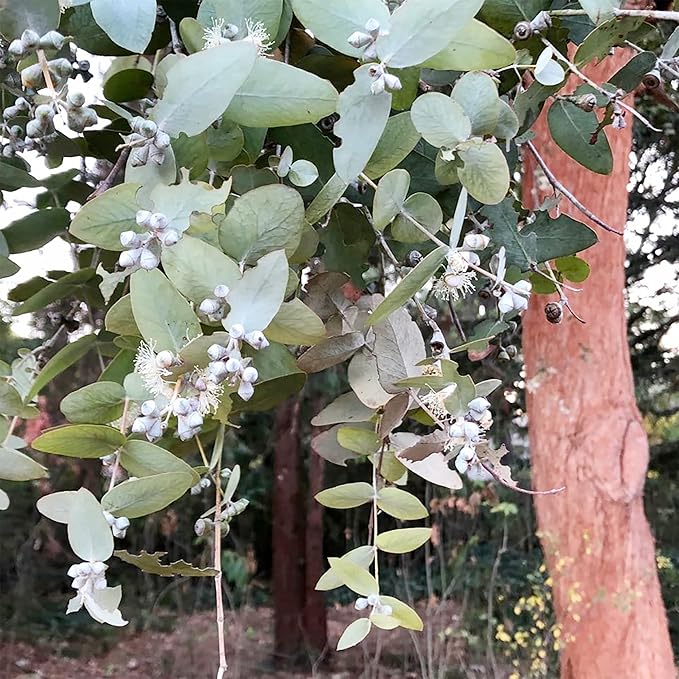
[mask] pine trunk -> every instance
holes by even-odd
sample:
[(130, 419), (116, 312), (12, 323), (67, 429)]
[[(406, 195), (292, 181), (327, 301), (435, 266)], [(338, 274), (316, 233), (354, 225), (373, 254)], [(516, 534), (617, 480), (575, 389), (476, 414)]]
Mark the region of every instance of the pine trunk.
[[(569, 294), (572, 305), (587, 321), (584, 326), (567, 313), (561, 325), (548, 324), (542, 311), (547, 298), (534, 296), (524, 320), (523, 342), (526, 365), (527, 400), (534, 488), (544, 489), (566, 485), (565, 492), (536, 498), (538, 522), (549, 571), (553, 578), (556, 615), (563, 629), (562, 679), (675, 679), (676, 673), (656, 568), (654, 541), (643, 509), (643, 490), (648, 460), (648, 442), (636, 404), (627, 340), (624, 294), (625, 247), (623, 238), (587, 223), (598, 231), (599, 243), (583, 254), (593, 271), (582, 292)], [(537, 149), (561, 182), (595, 214), (614, 227), (622, 230), (626, 220), (628, 170), (632, 121), (628, 113), (626, 130), (606, 129), (615, 160), (613, 175), (603, 176), (589, 172), (563, 154), (551, 140), (543, 117), (535, 127)], [(527, 158), (524, 185), (525, 202), (536, 206), (544, 196), (545, 179), (531, 157)], [(630, 55), (620, 52), (587, 73), (599, 83), (627, 62)], [(580, 220), (588, 221), (564, 199), (560, 209)]]

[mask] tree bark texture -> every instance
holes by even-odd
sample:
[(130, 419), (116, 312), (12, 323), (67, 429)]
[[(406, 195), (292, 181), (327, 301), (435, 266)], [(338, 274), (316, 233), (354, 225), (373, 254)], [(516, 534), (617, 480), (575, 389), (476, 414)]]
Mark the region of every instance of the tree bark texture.
[[(656, 568), (654, 540), (643, 511), (643, 489), (648, 460), (648, 442), (635, 401), (633, 380), (627, 343), (624, 298), (624, 239), (594, 226), (564, 199), (560, 209), (596, 229), (600, 241), (581, 255), (592, 267), (591, 277), (581, 285), (583, 292), (569, 294), (570, 303), (587, 322), (584, 326), (567, 313), (559, 326), (548, 323), (543, 313), (546, 297), (534, 295), (524, 319), (523, 332), (533, 483), (537, 490), (567, 485), (561, 494), (536, 497), (538, 522), (547, 563), (554, 585), (554, 603), (563, 638), (562, 679), (675, 679), (676, 673)], [(626, 130), (606, 129), (615, 161), (612, 175), (602, 176), (588, 171), (565, 155), (552, 141), (543, 115), (535, 126), (537, 149), (560, 181), (596, 215), (620, 231), (627, 220), (627, 189), (632, 121), (628, 113)], [(523, 202), (536, 207), (552, 190), (531, 156), (526, 154)], [(601, 83), (628, 61), (630, 54), (621, 51), (586, 71), (591, 78)]]

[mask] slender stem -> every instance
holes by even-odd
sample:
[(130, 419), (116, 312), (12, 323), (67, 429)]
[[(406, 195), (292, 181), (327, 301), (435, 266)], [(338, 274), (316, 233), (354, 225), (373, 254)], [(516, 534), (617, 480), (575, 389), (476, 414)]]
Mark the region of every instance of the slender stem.
[[(111, 473), (110, 481), (108, 490), (110, 491), (114, 488), (119, 467), (121, 450), (119, 447), (115, 454), (115, 458), (113, 467)], [(124, 401), (123, 410), (120, 423), (119, 430), (121, 434), (125, 435), (126, 427), (126, 422), (130, 400), (126, 397)]]
[(3, 445), (7, 444), (19, 420), (19, 416), (13, 416), (10, 423), (7, 433), (3, 442)]
[(554, 188), (564, 195), (575, 207), (592, 221), (607, 231), (619, 235), (623, 235), (623, 233), (611, 227), (598, 217), (581, 203), (556, 177), (544, 160), (531, 140), (527, 140), (524, 144), (528, 149), (536, 160)]
[[(564, 305), (573, 316), (577, 320), (583, 324), (586, 324), (586, 321), (577, 315), (571, 307), (567, 298), (563, 291), (562, 285), (558, 282), (549, 262), (550, 261), (545, 262), (549, 275), (546, 277), (553, 282), (557, 289), (560, 298), (560, 302)], [(538, 272), (545, 276), (544, 272)]]
[(606, 90), (587, 76), (574, 64), (555, 47), (550, 41), (541, 36), (542, 43), (551, 49), (556, 57), (565, 64), (569, 71), (603, 95), (610, 101), (615, 101), (616, 104), (628, 111), (648, 128), (657, 132), (663, 131), (653, 126), (648, 120), (632, 107), (624, 103), (617, 94)]
[[(612, 11), (616, 17), (626, 17), (624, 16), (647, 18), (679, 22), (679, 11), (647, 10), (623, 9), (614, 8)], [(550, 16), (556, 17), (557, 16), (567, 17), (572, 16), (584, 16), (588, 13), (582, 9), (564, 9), (562, 10), (555, 10), (549, 11)]]
[[(378, 534), (378, 513), (377, 498), (378, 494), (377, 477), (377, 469), (378, 465), (373, 459), (372, 472), (373, 500), (372, 512), (373, 516), (372, 524), (373, 532), (372, 538), (374, 554), (374, 576), (378, 586), (378, 594), (379, 592), (379, 553), (377, 545)], [(380, 452), (380, 464), (384, 448), (384, 442)]]
[(53, 82), (45, 53), (43, 49), (37, 49), (36, 52), (47, 88), (49, 89), (54, 97), (56, 97), (56, 89)]
[(498, 550), (493, 565), (488, 587), (486, 644), (487, 642), (487, 657), (492, 668), (494, 678), (497, 679), (500, 675), (494, 651), (493, 638), (494, 596), (497, 577), (502, 555), (507, 551), (508, 535), (507, 519), (505, 517), (503, 525), (503, 535), (501, 545)]
[[(225, 644), (224, 615), (222, 587), (221, 542), (221, 485), (220, 476), (223, 446), (217, 456), (215, 471), (215, 505), (214, 528), (214, 569), (218, 572), (215, 576), (216, 616), (219, 656), (219, 666), (216, 677), (220, 679), (224, 677), (227, 667)], [(221, 423), (222, 437), (226, 426)]]
[(180, 38), (177, 30), (177, 26), (174, 20), (168, 16), (167, 16), (170, 32), (172, 49), (175, 54), (181, 54), (182, 50), (183, 44)]
[(208, 467), (209, 470), (209, 463), (206, 456), (202, 443), (197, 435), (196, 434), (195, 438), (204, 466)]
[(125, 165), (131, 149), (128, 147), (124, 147), (112, 168), (106, 178), (104, 178), (90, 195), (85, 199), (88, 201), (96, 197), (112, 187), (118, 175)]

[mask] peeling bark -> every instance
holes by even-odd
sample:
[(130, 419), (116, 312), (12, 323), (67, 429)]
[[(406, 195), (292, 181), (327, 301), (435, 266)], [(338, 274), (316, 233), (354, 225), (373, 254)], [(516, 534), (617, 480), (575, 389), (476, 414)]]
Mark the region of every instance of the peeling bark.
[[(648, 442), (634, 398), (634, 387), (626, 335), (624, 288), (624, 239), (588, 224), (598, 231), (599, 243), (582, 254), (593, 270), (581, 293), (570, 293), (570, 302), (587, 323), (583, 326), (566, 312), (561, 326), (548, 324), (542, 311), (547, 298), (534, 296), (524, 319), (523, 343), (527, 375), (527, 399), (534, 488), (568, 487), (562, 494), (535, 498), (541, 538), (554, 584), (554, 599), (558, 622), (563, 626), (562, 640), (570, 639), (562, 653), (562, 679), (675, 679), (676, 673), (656, 568), (654, 541), (643, 510), (643, 489), (648, 460)], [(632, 119), (625, 130), (606, 129), (616, 163), (611, 176), (594, 175), (570, 159), (552, 142), (543, 116), (536, 126), (536, 146), (556, 176), (585, 206), (613, 227), (621, 229), (625, 225)], [(536, 206), (550, 191), (531, 157), (525, 163), (524, 196), (526, 204)], [(621, 52), (586, 72), (599, 83), (627, 62), (630, 55)], [(580, 220), (588, 221), (563, 199), (560, 210)]]

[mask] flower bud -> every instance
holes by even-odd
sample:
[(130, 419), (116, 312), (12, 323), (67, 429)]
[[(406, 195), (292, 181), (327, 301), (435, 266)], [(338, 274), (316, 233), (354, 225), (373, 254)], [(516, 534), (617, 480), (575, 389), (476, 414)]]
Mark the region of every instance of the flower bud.
[(20, 39), (14, 39), (10, 44), (7, 51), (12, 56), (18, 59), (22, 58), (26, 51), (25, 47)]
[(135, 217), (136, 223), (140, 226), (147, 226), (150, 218), (152, 214), (149, 210), (138, 210)]
[(210, 487), (211, 486), (211, 482), (209, 478), (207, 477), (202, 477), (199, 483), (201, 487), (201, 488), (206, 489)]
[(468, 408), (473, 411), (478, 412), (484, 412), (490, 408), (490, 402), (486, 398), (482, 397), (477, 397), (468, 403)]
[(211, 344), (207, 351), (208, 357), (213, 361), (219, 361), (226, 356), (227, 353), (226, 348), (218, 344)]
[(40, 64), (34, 64), (29, 66), (21, 71), (21, 77), (24, 87), (37, 89), (43, 85), (43, 73)]
[(73, 71), (72, 63), (67, 59), (63, 58), (48, 61), (48, 69), (53, 75), (60, 79), (69, 77)]
[(143, 250), (140, 248), (121, 252), (118, 261), (118, 263), (121, 267), (126, 268), (134, 266), (138, 264)]
[(358, 597), (355, 603), (355, 609), (360, 611), (365, 610), (368, 606), (368, 601), (367, 599), (363, 597)]
[(39, 40), (39, 48), (46, 50), (60, 50), (63, 46), (65, 42), (65, 39), (63, 35), (57, 31), (51, 30), (44, 34)]
[(563, 319), (563, 308), (561, 304), (553, 302), (549, 302), (544, 309), (545, 316), (548, 321), (553, 324), (559, 324)]
[(245, 341), (249, 344), (254, 348), (258, 350), (263, 349), (269, 346), (269, 342), (261, 331), (256, 330), (249, 333), (245, 336)]
[(39, 47), (40, 42), (40, 38), (39, 34), (32, 30), (26, 29), (22, 34), (20, 39), (25, 51), (31, 51)]
[(46, 123), (52, 120), (54, 116), (54, 110), (51, 104), (42, 104), (36, 107), (34, 115), (35, 115), (35, 119), (43, 123)]
[(31, 139), (38, 139), (43, 136), (44, 130), (43, 126), (36, 120), (29, 120), (26, 126), (26, 136)]
[(248, 366), (242, 371), (241, 376), (241, 380), (245, 382), (253, 383), (257, 381), (258, 377), (258, 373), (257, 369), (252, 366)]
[(228, 331), (230, 336), (234, 339), (242, 339), (245, 334), (245, 330), (242, 324), (234, 324)]
[(380, 603), (378, 594), (372, 593), (367, 596), (367, 603), (372, 607), (378, 606)]
[(136, 434), (142, 434), (146, 433), (146, 424), (143, 418), (136, 418), (133, 422), (131, 427), (131, 431)]
[(241, 361), (235, 358), (231, 357), (225, 362), (225, 368), (227, 372), (232, 373), (239, 373), (242, 367)]
[(131, 231), (125, 231), (120, 234), (120, 242), (123, 247), (128, 248), (133, 248), (139, 244), (139, 236), (136, 232), (129, 230)]
[(464, 435), (466, 440), (473, 443), (477, 443), (480, 439), (480, 427), (476, 423), (465, 421), (463, 425)]
[(474, 459), (476, 455), (476, 451), (472, 446), (463, 446), (459, 452), (459, 454), (462, 458), (468, 462)]
[(165, 149), (170, 146), (171, 140), (170, 136), (166, 133), (159, 130), (156, 134), (153, 143), (158, 149)]
[(402, 89), (402, 85), (400, 79), (396, 76), (392, 74), (385, 73), (383, 77), (385, 82), (386, 89), (393, 91), (397, 91)]
[(130, 158), (130, 163), (132, 167), (141, 167), (147, 164), (149, 156), (149, 146), (143, 146), (141, 147), (133, 148), (131, 151), (129, 158)]
[(385, 91), (386, 85), (385, 79), (383, 75), (376, 78), (371, 84), (370, 89), (372, 94), (377, 95), (382, 93)]
[(165, 215), (161, 213), (154, 213), (150, 215), (148, 221), (148, 225), (150, 229), (159, 231), (165, 229), (168, 225), (169, 221)]
[(220, 299), (224, 299), (228, 296), (230, 289), (225, 285), (217, 285), (214, 289), (214, 296)]
[(379, 34), (380, 24), (378, 20), (371, 17), (366, 22), (364, 26), (365, 30), (376, 38)]
[(248, 382), (241, 381), (239, 385), (237, 393), (242, 400), (247, 401), (253, 396), (254, 392), (254, 388), (252, 384)]
[(172, 229), (168, 229), (166, 233), (165, 232), (161, 238), (161, 241), (165, 247), (169, 247), (173, 246), (180, 240), (181, 236), (176, 230)]
[(183, 398), (178, 398), (173, 405), (173, 413), (178, 416), (186, 416), (190, 411), (190, 405), (187, 399)]
[(96, 561), (90, 564), (91, 570), (90, 572), (96, 575), (101, 575), (107, 570), (107, 565), (100, 561)]
[(147, 138), (151, 138), (155, 136), (158, 130), (156, 123), (150, 120), (144, 120), (139, 126), (137, 132)]
[(160, 368), (166, 369), (172, 367), (175, 363), (175, 359), (173, 354), (168, 350), (163, 350), (157, 354), (155, 359), (156, 365)]
[[(201, 536), (204, 534), (208, 524), (205, 519), (199, 518), (194, 525), (194, 531), (197, 536)], [(193, 487), (191, 491), (193, 495)]]
[(165, 426), (163, 422), (158, 418), (156, 418), (151, 421), (149, 426), (147, 427), (146, 436), (149, 441), (153, 441), (161, 438), (164, 432)]
[[(216, 313), (221, 309), (221, 305), (219, 301), (215, 299), (211, 298), (207, 298), (200, 303), (199, 310), (207, 315), (211, 315)], [(217, 358), (212, 359), (214, 360), (219, 360), (222, 357)]]
[(423, 258), (422, 253), (416, 250), (412, 250), (406, 255), (405, 262), (406, 266), (410, 267), (414, 267), (422, 261)]
[(143, 416), (148, 417), (156, 417), (159, 415), (156, 403), (154, 400), (148, 400), (141, 403), (140, 410)]
[(23, 97), (19, 97), (14, 101), (14, 106), (20, 111), (28, 111), (30, 107), (30, 106), (27, 100)]
[(460, 474), (464, 474), (469, 468), (469, 463), (461, 456), (463, 455), (458, 455), (455, 460), (455, 466), (457, 470)]
[(490, 242), (490, 238), (482, 234), (467, 234), (463, 241), (463, 247), (468, 250), (482, 250), (486, 248)]
[(155, 145), (151, 144), (145, 147), (148, 152), (148, 157), (151, 162), (159, 166), (163, 165), (165, 158), (165, 151), (156, 147)]
[(381, 615), (387, 616), (391, 616), (393, 612), (393, 610), (391, 606), (387, 605), (380, 605), (376, 608), (376, 612)]
[(357, 31), (348, 36), (347, 42), (353, 47), (359, 49), (364, 47), (370, 44), (373, 40), (372, 36), (368, 34), (358, 31)]
[(139, 260), (139, 264), (142, 268), (146, 270), (150, 270), (155, 269), (159, 265), (160, 261), (159, 257), (153, 252), (147, 248), (143, 248)]

